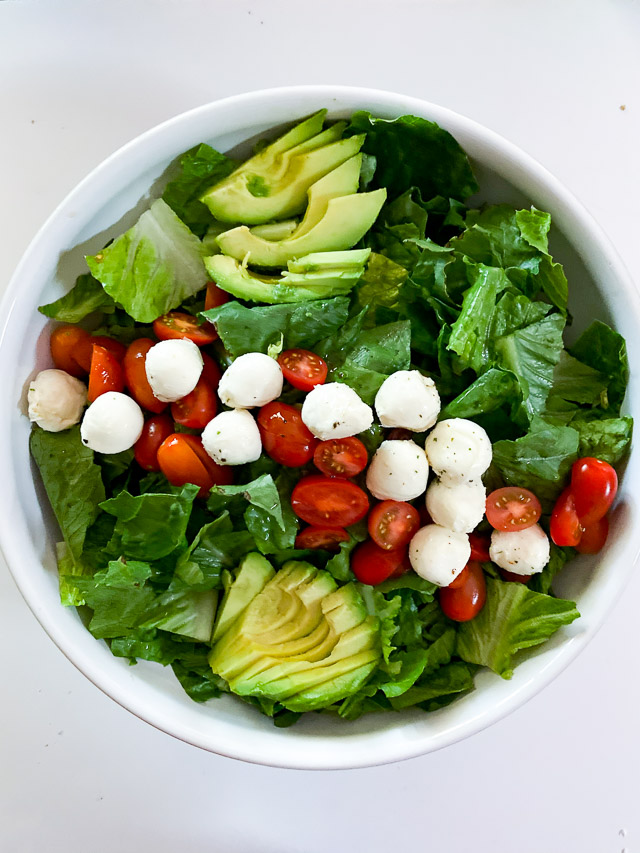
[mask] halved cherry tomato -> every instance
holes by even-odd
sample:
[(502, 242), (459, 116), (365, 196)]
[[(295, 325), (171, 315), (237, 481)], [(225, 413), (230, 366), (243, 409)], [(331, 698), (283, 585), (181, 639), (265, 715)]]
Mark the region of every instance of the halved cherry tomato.
[(291, 349), (283, 352), (278, 356), (278, 361), (285, 379), (294, 387), (300, 390), (309, 391), (316, 386), (325, 382), (329, 368), (326, 363), (321, 357), (310, 351), (303, 349)]
[(327, 476), (346, 478), (351, 478), (362, 472), (368, 463), (368, 453), (363, 443), (356, 436), (338, 439), (331, 439), (321, 442), (316, 446), (313, 457), (314, 464), (321, 472)]
[(145, 364), (146, 355), (155, 342), (148, 338), (141, 338), (132, 342), (127, 349), (123, 362), (126, 386), (134, 399), (143, 408), (154, 413), (160, 413), (165, 410), (168, 404), (159, 400), (153, 393), (146, 375)]
[(608, 537), (609, 525), (608, 517), (604, 517), (585, 526), (580, 540), (575, 547), (578, 552), (582, 554), (594, 554), (599, 552), (604, 546)]
[(412, 440), (414, 436), (413, 432), (407, 429), (403, 428), (392, 428), (386, 437), (387, 440)]
[(116, 340), (107, 336), (100, 335), (94, 336), (89, 335), (87, 338), (80, 341), (74, 353), (74, 358), (87, 373), (91, 370), (91, 363), (93, 355), (93, 346), (98, 345), (109, 351), (118, 362), (122, 362), (127, 349), (123, 344)]
[(171, 414), (174, 421), (183, 426), (194, 429), (203, 429), (215, 415), (217, 411), (217, 398), (215, 392), (209, 383), (201, 376), (193, 390), (187, 395), (171, 404)]
[(274, 401), (262, 407), (258, 414), (257, 421), (264, 450), (275, 461), (287, 467), (299, 467), (309, 462), (313, 456), (317, 441), (304, 423), (299, 410), (290, 405)]
[(460, 585), (441, 588), (439, 592), (439, 605), (447, 617), (455, 621), (462, 622), (470, 621), (479, 613), (486, 601), (486, 584), (483, 571), (479, 563), (475, 562), (469, 562), (461, 574), (466, 575)]
[(448, 589), (456, 589), (463, 586), (467, 582), (469, 575), (470, 571), (468, 563), (463, 569), (446, 587)]
[(489, 562), (491, 558), (489, 553), (490, 541), (489, 537), (475, 533), (469, 533), (469, 539), (471, 550), (470, 560), (476, 562)]
[(94, 343), (89, 377), (87, 398), (89, 403), (93, 402), (98, 396), (110, 391), (121, 392), (125, 389), (124, 372), (121, 364), (111, 352), (102, 346)]
[(373, 540), (369, 539), (357, 546), (353, 553), (351, 560), (351, 569), (362, 584), (376, 585), (395, 575), (404, 573), (408, 564), (408, 553), (406, 547), (392, 550), (385, 550), (378, 547)]
[[(50, 337), (50, 348), (55, 367), (64, 371), (77, 378), (85, 377), (90, 369), (91, 353), (91, 336), (82, 328), (72, 325), (63, 325), (53, 330)], [(83, 348), (88, 351), (88, 358), (83, 366), (78, 360), (77, 355)]]
[(182, 312), (172, 311), (156, 319), (153, 324), (153, 331), (159, 340), (180, 339), (188, 339), (199, 346), (204, 346), (216, 340), (218, 336), (214, 326), (208, 322), (198, 320), (195, 316)]
[(575, 508), (579, 518), (584, 527), (588, 526), (604, 517), (612, 504), (617, 492), (618, 480), (615, 469), (605, 461), (590, 457), (586, 457), (577, 460), (572, 466), (571, 483), (571, 489), (574, 496)]
[(318, 475), (310, 475), (301, 479), (294, 488), (291, 497), (291, 504), (296, 515), (313, 526), (338, 526), (347, 527), (362, 519), (369, 509), (369, 499), (365, 492), (358, 486), (350, 481)]
[(213, 485), (230, 485), (233, 481), (233, 469), (229, 466), (220, 466), (206, 453), (198, 436), (187, 434), (174, 434), (166, 438), (159, 447), (157, 453), (157, 460), (162, 472), (172, 485), (179, 486), (189, 483), (200, 486), (199, 497), (206, 497)]
[(574, 495), (570, 487), (567, 487), (557, 500), (552, 512), (550, 523), (550, 536), (555, 544), (561, 546), (576, 546), (580, 540), (583, 532), (583, 528), (576, 510)]
[(296, 549), (322, 549), (332, 551), (337, 551), (341, 542), (347, 542), (350, 538), (349, 534), (343, 527), (331, 527), (309, 526), (298, 532), (295, 542)]
[(218, 364), (211, 356), (206, 353), (201, 351), (201, 353), (203, 360), (203, 368), (201, 376), (207, 381), (214, 391), (217, 391), (218, 386), (222, 375), (222, 371)]
[(217, 286), (212, 280), (207, 285), (205, 300), (205, 311), (220, 306), (233, 299), (231, 295)]
[(507, 486), (491, 492), (486, 499), (486, 515), (487, 519), (494, 529), (504, 531), (513, 531), (522, 530), (532, 526), (538, 521), (541, 515), (541, 505), (535, 494), (528, 490), (512, 486)]
[(142, 434), (134, 446), (134, 456), (139, 465), (147, 471), (161, 471), (157, 456), (159, 447), (170, 435), (174, 434), (174, 424), (172, 418), (167, 414), (160, 414), (151, 417), (144, 422)]
[(501, 576), (505, 581), (512, 582), (527, 584), (531, 577), (531, 575), (522, 575), (500, 568), (499, 571)]
[(371, 537), (377, 546), (385, 550), (393, 550), (407, 546), (413, 536), (420, 526), (420, 518), (419, 511), (409, 503), (391, 500), (384, 500), (372, 509), (368, 518), (368, 530)]

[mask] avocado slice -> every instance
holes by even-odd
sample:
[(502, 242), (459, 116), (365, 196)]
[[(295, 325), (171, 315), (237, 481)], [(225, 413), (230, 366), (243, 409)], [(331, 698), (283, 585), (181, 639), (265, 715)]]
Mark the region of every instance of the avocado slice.
[(273, 576), (275, 572), (268, 560), (257, 552), (248, 554), (243, 558), (234, 581), (225, 592), (222, 602), (219, 608), (212, 638), (214, 642), (226, 632), (230, 626)]
[[(290, 219), (256, 226), (252, 229), (254, 233), (263, 238), (269, 240), (280, 240), (288, 238), (299, 227), (299, 223), (297, 219)], [(221, 231), (215, 236), (217, 237)]]
[(347, 250), (358, 242), (373, 225), (386, 198), (386, 189), (382, 188), (372, 192), (351, 194), (330, 199), (323, 217), (310, 230), (298, 237), (294, 235), (281, 241), (268, 241), (255, 236), (246, 225), (236, 227), (219, 235), (217, 239), (224, 254), (242, 261), (246, 259), (253, 265), (263, 267), (285, 267), (289, 260), (315, 252)]
[(313, 184), (309, 187), (307, 208), (303, 219), (295, 233), (296, 237), (300, 236), (313, 228), (325, 214), (330, 199), (342, 196), (355, 194), (358, 190), (362, 158), (362, 154), (357, 154)]
[[(288, 261), (287, 266), (290, 272), (306, 274), (312, 272), (335, 270), (343, 270), (363, 268), (369, 259), (372, 249), (366, 249), (326, 252), (316, 252)], [(251, 229), (254, 233), (257, 229)]]

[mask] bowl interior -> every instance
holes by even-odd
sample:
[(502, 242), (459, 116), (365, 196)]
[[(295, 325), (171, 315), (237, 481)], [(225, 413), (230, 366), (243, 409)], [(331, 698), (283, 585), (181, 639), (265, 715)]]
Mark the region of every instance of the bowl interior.
[[(31, 609), (60, 648), (94, 683), (130, 711), (176, 737), (221, 754), (275, 766), (309, 768), (357, 767), (392, 761), (432, 751), (487, 726), (534, 694), (569, 662), (598, 628), (630, 573), (638, 551), (631, 534), (639, 513), (628, 486), (637, 476), (635, 454), (628, 463), (607, 546), (598, 558), (579, 558), (562, 574), (557, 591), (576, 600), (583, 617), (525, 658), (508, 683), (486, 671), (476, 678), (477, 690), (450, 706), (429, 715), (417, 710), (396, 714), (370, 715), (348, 724), (323, 714), (307, 715), (292, 729), (282, 730), (244, 704), (227, 697), (199, 705), (188, 699), (170, 670), (143, 661), (133, 668), (88, 633), (75, 610), (60, 607), (53, 545), (60, 536), (28, 451), (29, 422), (23, 415), (26, 382), (38, 371), (49, 365), (47, 320), (35, 309), (65, 293), (85, 267), (83, 258), (133, 223), (150, 199), (160, 194), (166, 170), (177, 155), (203, 140), (223, 152), (326, 105), (336, 118), (362, 108), (389, 119), (408, 112), (431, 118), (450, 130), (470, 155), (481, 187), (479, 201), (504, 202), (549, 210), (553, 215), (552, 252), (565, 266), (570, 285), (570, 307), (575, 319), (571, 335), (582, 330), (594, 317), (607, 321), (628, 338), (631, 364), (635, 363), (635, 332), (640, 316), (635, 292), (606, 238), (570, 194), (532, 159), (486, 129), (435, 105), (387, 93), (335, 87), (307, 87), (254, 93), (211, 104), (173, 119), (125, 146), (85, 179), (53, 214), (33, 242), (15, 274), (4, 301), (4, 327), (0, 344), (2, 399), (8, 402), (0, 412), (0, 433), (11, 450), (10, 487), (3, 490), (0, 535), (6, 559)], [(632, 376), (626, 407), (634, 415), (638, 397)]]

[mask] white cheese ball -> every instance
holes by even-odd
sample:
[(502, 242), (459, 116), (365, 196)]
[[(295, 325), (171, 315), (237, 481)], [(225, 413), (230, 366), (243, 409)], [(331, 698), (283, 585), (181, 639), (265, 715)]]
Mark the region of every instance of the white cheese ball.
[(199, 348), (187, 338), (161, 341), (149, 349), (145, 361), (145, 368), (147, 379), (156, 398), (163, 402), (174, 402), (189, 394), (195, 387), (203, 370), (203, 360)]
[(208, 423), (202, 433), (201, 438), (204, 449), (215, 462), (221, 465), (239, 465), (255, 461), (260, 457), (262, 449), (261, 439), (258, 427), (252, 415), (246, 409), (234, 409), (218, 414)]
[(436, 474), (444, 481), (451, 484), (458, 482), (476, 480), (488, 469), (492, 459), (492, 446), (486, 431), (472, 421), (460, 418), (445, 419), (438, 423), (428, 436), (425, 443), (425, 450), (431, 466)]
[(249, 408), (263, 406), (280, 396), (283, 386), (283, 378), (280, 366), (276, 360), (263, 353), (251, 352), (237, 357), (223, 374), (218, 387), (218, 394), (223, 404), (232, 408)]
[(426, 488), (429, 474), (429, 466), (424, 450), (411, 440), (389, 440), (383, 442), (373, 456), (366, 475), (366, 484), (369, 491), (380, 500), (390, 499), (400, 501), (409, 501), (423, 494)]
[(97, 397), (85, 413), (80, 429), (82, 442), (92, 450), (105, 454), (115, 454), (131, 448), (142, 434), (144, 418), (141, 408), (131, 397), (119, 392), (107, 392)]
[(329, 383), (316, 386), (306, 395), (301, 412), (302, 420), (315, 437), (321, 440), (338, 439), (355, 435), (368, 429), (373, 422), (373, 413), (371, 407), (364, 403), (351, 387), (342, 383)]
[(449, 484), (440, 480), (436, 480), (428, 487), (426, 495), (426, 508), (432, 520), (437, 524), (456, 532), (471, 533), (482, 520), (485, 512), (486, 498), (486, 490), (481, 480), (474, 480), (467, 482)]
[(67, 429), (80, 421), (87, 398), (87, 388), (81, 381), (62, 370), (56, 369), (48, 369), (40, 372), (31, 382), (28, 391), (28, 417), (46, 431), (57, 432)]
[(491, 560), (501, 568), (518, 575), (531, 575), (541, 572), (550, 560), (550, 544), (547, 535), (539, 525), (536, 524), (523, 530), (506, 532), (494, 530), (491, 535), (490, 554)]
[(411, 540), (409, 547), (409, 557), (412, 568), (418, 575), (440, 587), (448, 586), (463, 570), (470, 559), (471, 549), (467, 534), (453, 531), (436, 524), (430, 524), (420, 529)]
[(435, 425), (441, 407), (439, 394), (432, 379), (424, 376), (417, 370), (396, 371), (384, 381), (375, 397), (375, 407), (380, 423), (385, 427), (405, 428), (415, 432), (423, 432)]

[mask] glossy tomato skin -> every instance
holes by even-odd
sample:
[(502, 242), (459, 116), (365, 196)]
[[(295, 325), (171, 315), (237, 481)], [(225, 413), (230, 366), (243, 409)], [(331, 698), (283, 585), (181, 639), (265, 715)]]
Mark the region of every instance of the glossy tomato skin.
[(469, 534), (469, 540), (471, 548), (471, 553), (470, 560), (472, 561), (481, 563), (491, 561), (489, 550), (490, 546), (490, 538), (482, 534), (474, 533), (473, 532)]
[(370, 585), (377, 585), (395, 575), (404, 573), (408, 560), (408, 552), (406, 547), (392, 550), (385, 550), (378, 547), (373, 540), (369, 539), (356, 547), (351, 558), (351, 568), (358, 580), (362, 583)]
[(499, 570), (501, 576), (505, 581), (526, 584), (530, 581), (531, 575), (520, 575), (501, 568)]
[(145, 362), (147, 353), (155, 343), (151, 338), (141, 338), (132, 342), (127, 349), (123, 362), (126, 386), (134, 399), (140, 406), (148, 411), (158, 414), (164, 411), (168, 404), (159, 400), (153, 393), (146, 375)]
[(217, 413), (217, 398), (215, 392), (208, 382), (201, 376), (193, 390), (180, 400), (171, 403), (171, 414), (174, 421), (179, 424), (189, 428), (202, 430)]
[(217, 391), (222, 374), (222, 370), (218, 364), (210, 355), (205, 352), (201, 351), (203, 362), (202, 378), (206, 380), (214, 391)]
[(114, 356), (112, 352), (104, 347), (94, 343), (89, 376), (87, 398), (90, 404), (99, 396), (107, 392), (123, 392), (125, 383), (124, 378), (124, 372), (120, 361)]
[(393, 550), (406, 547), (421, 525), (419, 511), (409, 503), (391, 500), (384, 500), (373, 507), (368, 517), (368, 529), (370, 537), (380, 549), (387, 550)]
[(550, 535), (553, 542), (560, 546), (576, 546), (581, 539), (583, 528), (576, 510), (574, 496), (569, 486), (562, 493), (556, 502), (551, 515), (550, 526)]
[(441, 588), (439, 592), (439, 605), (447, 617), (455, 621), (462, 622), (471, 621), (482, 609), (486, 600), (486, 584), (482, 568), (478, 562), (469, 562), (463, 572), (467, 572), (463, 581), (459, 586)]
[(167, 414), (159, 414), (151, 417), (146, 420), (140, 437), (134, 446), (134, 456), (139, 465), (146, 471), (161, 471), (157, 456), (159, 447), (168, 437), (174, 433), (174, 424), (172, 418)]
[(207, 282), (207, 288), (205, 298), (205, 310), (209, 310), (220, 306), (231, 300), (233, 297), (228, 293), (220, 288), (213, 281)]
[(495, 490), (488, 495), (486, 501), (486, 518), (494, 529), (502, 531), (516, 531), (525, 529), (537, 523), (541, 515), (541, 505), (534, 493), (526, 489), (512, 486), (507, 486)]
[[(64, 371), (77, 378), (86, 376), (90, 368), (92, 346), (90, 342), (91, 337), (89, 333), (77, 326), (67, 324), (60, 326), (53, 330), (50, 337), (50, 350), (55, 367)], [(80, 364), (77, 358), (78, 353), (83, 351), (88, 352), (88, 362), (85, 358), (85, 365)]]
[(80, 341), (74, 353), (74, 358), (86, 372), (90, 372), (93, 354), (93, 349), (94, 345), (99, 345), (108, 351), (117, 361), (121, 363), (126, 352), (126, 347), (118, 341), (110, 337), (101, 335), (95, 336), (89, 335), (87, 338)]
[(608, 462), (592, 457), (584, 457), (576, 461), (572, 466), (571, 483), (571, 490), (574, 496), (575, 508), (582, 524), (586, 527), (599, 520), (605, 516), (614, 500), (617, 492), (618, 482), (616, 471)]
[(313, 456), (314, 465), (324, 474), (331, 477), (351, 478), (356, 476), (364, 470), (368, 462), (368, 453), (363, 443), (356, 436), (339, 439), (331, 439), (319, 442), (316, 447)]
[(369, 507), (369, 498), (361, 488), (351, 481), (317, 475), (310, 475), (301, 479), (293, 489), (291, 500), (292, 507), (296, 515), (311, 525), (323, 527), (347, 527), (361, 520), (367, 514)]
[(218, 336), (214, 326), (206, 321), (201, 321), (193, 315), (184, 312), (172, 311), (154, 320), (153, 331), (159, 340), (180, 339), (188, 339), (199, 346), (204, 346), (216, 340)]
[(604, 546), (608, 537), (609, 523), (607, 516), (585, 526), (580, 540), (575, 547), (578, 552), (582, 554), (594, 554), (599, 552)]
[(187, 434), (178, 434), (174, 433), (166, 438), (158, 448), (157, 459), (161, 471), (173, 486), (181, 486), (190, 483), (201, 487), (197, 497), (206, 498), (209, 492), (213, 485), (230, 485), (233, 481), (233, 472), (231, 466), (220, 466), (206, 453), (198, 436)]
[(326, 362), (318, 355), (310, 351), (302, 349), (291, 349), (282, 352), (278, 357), (278, 362), (282, 370), (284, 379), (297, 389), (310, 392), (316, 385), (322, 384), (326, 381), (328, 370)]
[(332, 551), (338, 551), (341, 542), (349, 541), (350, 537), (348, 532), (343, 527), (330, 527), (308, 526), (300, 531), (297, 536), (295, 542), (296, 549), (322, 549)]
[(257, 422), (264, 450), (275, 461), (287, 467), (301, 467), (312, 460), (317, 440), (305, 425), (303, 421), (299, 410), (290, 405), (274, 401), (262, 407), (258, 413)]

